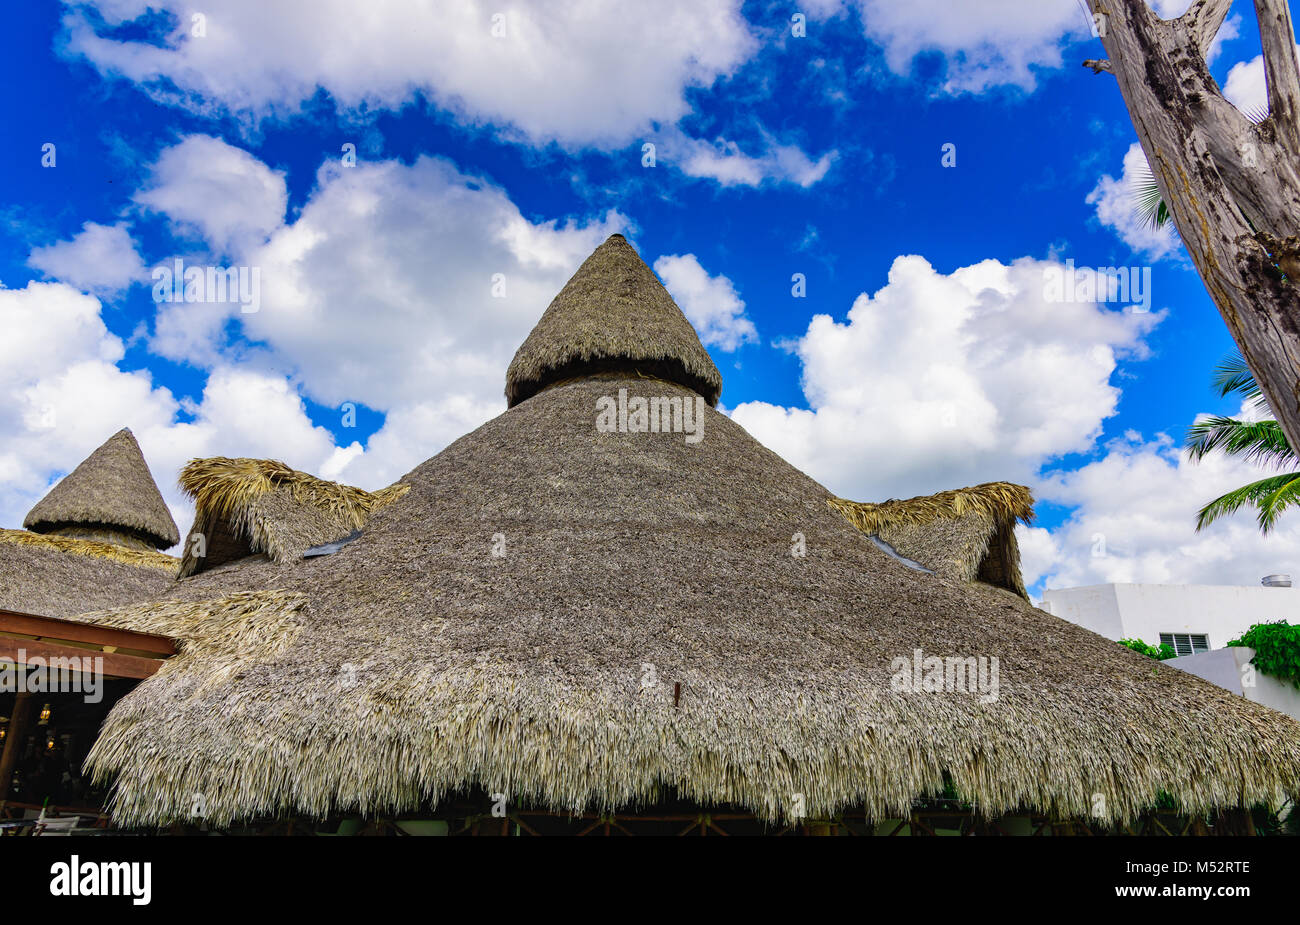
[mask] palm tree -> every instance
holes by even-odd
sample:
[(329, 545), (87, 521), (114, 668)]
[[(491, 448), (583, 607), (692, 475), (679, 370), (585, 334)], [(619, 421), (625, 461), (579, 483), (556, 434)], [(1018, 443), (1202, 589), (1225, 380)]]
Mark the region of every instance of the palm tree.
[[(1191, 459), (1197, 462), (1213, 451), (1275, 468), (1290, 468), (1300, 466), (1300, 458), (1288, 443), (1278, 422), (1271, 419), (1254, 421), (1218, 416), (1209, 416), (1193, 424), (1188, 430), (1185, 446)], [(1196, 529), (1200, 531), (1221, 517), (1234, 513), (1244, 507), (1254, 507), (1261, 531), (1266, 534), (1272, 530), (1280, 514), (1288, 508), (1300, 504), (1300, 471), (1291, 471), (1262, 479), (1229, 492), (1205, 505), (1199, 512)], [(1231, 354), (1216, 369), (1212, 382), (1221, 397), (1236, 394), (1248, 399), (1256, 411), (1267, 414), (1269, 409), (1255, 378), (1240, 354)]]

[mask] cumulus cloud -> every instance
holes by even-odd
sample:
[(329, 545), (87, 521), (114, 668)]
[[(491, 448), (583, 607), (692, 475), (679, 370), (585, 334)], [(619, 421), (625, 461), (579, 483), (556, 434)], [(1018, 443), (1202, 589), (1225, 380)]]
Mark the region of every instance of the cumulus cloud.
[(177, 523), (184, 529), (192, 518), (192, 508), (175, 483), (180, 468), (189, 458), (219, 454), (278, 457), (309, 471), (326, 470), (341, 452), (328, 430), (311, 424), (298, 391), (283, 376), (249, 369), (217, 368), (210, 373), (200, 401), (182, 403), (166, 388), (155, 385), (148, 371), (122, 369), (125, 345), (103, 324), (100, 301), (65, 284), (32, 282), (22, 289), (0, 288), (0, 320), (7, 334), (0, 342), (0, 393), (10, 397), (0, 407), (0, 525), (17, 528), (28, 510), (61, 477), (122, 426), (132, 428)]
[[(230, 0), (207, 12), (202, 37), (195, 36), (192, 4), (179, 0), (90, 0), (69, 5), (64, 17), (66, 49), (108, 75), (131, 80), (166, 102), (257, 117), (295, 113), (322, 88), (344, 109), (400, 108), (421, 93), (470, 122), (502, 124), (530, 142), (617, 148), (641, 137), (654, 123), (673, 124), (691, 110), (685, 92), (731, 74), (757, 50), (758, 42), (735, 0), (711, 3), (677, 0), (648, 4), (575, 4), (566, 0), (545, 0), (511, 7), (481, 0), (458, 3), (374, 2), (362, 13), (348, 0), (319, 0), (307, 8), (280, 0)], [(158, 22), (144, 15), (151, 9), (170, 14), (169, 24), (148, 39), (126, 39), (113, 29), (127, 22)]]
[(1134, 142), (1125, 154), (1121, 176), (1117, 179), (1109, 175), (1103, 175), (1085, 201), (1095, 207), (1098, 221), (1110, 229), (1138, 255), (1154, 261), (1180, 252), (1180, 243), (1170, 223), (1155, 230), (1137, 214), (1138, 199), (1136, 191), (1142, 179), (1151, 175), (1141, 144)]
[(947, 67), (942, 88), (946, 93), (980, 92), (1007, 85), (1034, 90), (1037, 70), (1062, 66), (1062, 47), (1067, 41), (1090, 35), (1090, 20), (1077, 3), (1060, 0), (982, 0), (978, 3), (954, 3), (949, 0), (911, 0), (902, 4), (893, 0), (854, 0), (867, 37), (881, 45), (888, 67), (897, 74), (907, 75), (918, 57), (931, 52), (941, 55)]
[(28, 265), (56, 280), (68, 283), (78, 289), (104, 296), (112, 296), (145, 279), (144, 266), (124, 222), (109, 226), (87, 221), (79, 233), (70, 239), (47, 246), (34, 248), (29, 255)]
[(93, 448), (126, 422), (105, 425), (122, 419), (124, 412), (146, 425), (170, 419), (176, 404), (169, 392), (154, 389), (148, 373), (121, 371), (116, 365), (125, 352), (122, 342), (107, 330), (100, 315), (100, 301), (65, 284), (32, 282), (22, 289), (0, 288), (0, 316), (6, 335), (0, 339), (0, 393), (7, 397), (0, 407), (0, 495), (0, 514), (9, 525), (18, 521), (44, 490), (48, 473), (68, 464), (69, 456)]
[[(760, 42), (735, 0), (710, 3), (674, 0), (651, 4), (574, 4), (565, 0), (549, 0), (503, 9), (489, 0), (471, 0), (458, 4), (376, 2), (361, 17), (346, 0), (319, 0), (308, 13), (281, 0), (230, 0), (195, 24), (190, 3), (179, 0), (92, 0), (66, 5), (63, 44), (66, 54), (85, 58), (105, 76), (132, 81), (157, 100), (211, 117), (233, 114), (246, 123), (296, 115), (325, 91), (345, 115), (364, 118), (378, 109), (395, 110), (425, 97), (466, 124), (495, 126), (503, 138), (532, 145), (612, 151), (659, 138), (675, 137), (680, 154), (664, 163), (728, 186), (786, 182), (806, 187), (822, 179), (835, 157), (834, 151), (811, 158), (795, 144), (764, 139), (748, 152), (722, 138), (712, 142), (685, 137), (677, 124), (693, 111), (688, 95), (733, 75), (758, 52)], [(134, 24), (137, 37), (123, 38), (120, 26)]]
[(1263, 574), (1294, 571), (1300, 558), (1300, 522), (1285, 514), (1278, 529), (1265, 538), (1248, 510), (1219, 521), (1200, 533), (1194, 531), (1196, 512), (1214, 497), (1275, 472), (1217, 455), (1193, 464), (1171, 437), (1161, 434), (1149, 440), (1132, 431), (1108, 445), (1102, 458), (1076, 470), (1049, 473), (1035, 488), (1039, 499), (1075, 508), (1073, 514), (1057, 529), (1020, 528), (1027, 581), (1055, 588), (1114, 582), (1221, 584), (1255, 584)]
[(1025, 258), (1006, 265), (992, 259), (942, 275), (918, 255), (896, 258), (884, 289), (857, 297), (844, 323), (817, 314), (792, 348), (803, 364), (803, 389), (809, 406), (806, 410), (750, 401), (735, 408), (732, 417), (774, 450), (842, 495), (867, 500), (909, 496), (996, 479), (1031, 481), (1047, 459), (1092, 448), (1104, 420), (1114, 414), (1120, 392), (1110, 381), (1119, 357), (1143, 355), (1143, 337), (1161, 319), (1161, 313), (1135, 313), (1088, 302), (1049, 301), (1045, 281), (1058, 264)]
[[(1250, 60), (1237, 63), (1229, 71), (1228, 76), (1223, 88), (1224, 96), (1240, 110), (1248, 115), (1264, 113), (1268, 112), (1268, 105), (1263, 56), (1259, 55)], [(1300, 54), (1300, 43), (1296, 51)]]
[[(208, 372), (201, 399), (179, 401), (143, 373), (119, 369), (126, 347), (103, 326), (99, 301), (66, 285), (34, 283), (21, 293), (0, 289), (5, 329), (13, 332), (0, 347), (0, 388), (21, 398), (0, 410), (2, 522), (15, 525), (52, 482), (120, 426), (130, 426), (140, 439), (179, 524), (187, 524), (192, 512), (174, 486), (176, 473), (189, 457), (215, 455), (271, 456), (303, 469), (375, 489), (391, 482), (456, 438), (503, 410), (504, 370), (518, 345), (574, 270), (611, 232), (632, 230), (619, 212), (563, 222), (526, 219), (502, 189), (427, 156), (408, 166), (396, 162), (326, 163), (296, 220), (284, 222), (283, 179), (246, 153), (210, 137), (190, 136), (161, 154), (138, 201), (183, 226), (198, 249), (188, 265), (225, 249), (232, 261), (260, 269), (262, 285), (260, 312), (243, 315), (236, 306), (201, 302), (158, 305), (151, 348)], [(311, 422), (304, 397), (336, 407), (355, 401), (385, 413), (384, 424), (367, 441), (337, 445), (329, 430)], [(700, 300), (717, 337), (745, 340), (753, 331), (737, 300), (738, 318)], [(702, 271), (700, 299), (735, 291)]]
[[(819, 0), (799, 5), (815, 21), (855, 10), (860, 17), (866, 36), (881, 46), (888, 67), (896, 74), (909, 75), (918, 57), (937, 54), (944, 64), (940, 91), (951, 94), (984, 92), (999, 87), (1014, 86), (1030, 92), (1035, 89), (1039, 72), (1063, 66), (1062, 50), (1070, 43), (1093, 36), (1092, 16), (1080, 0), (981, 0), (977, 3), (955, 3), (950, 0), (914, 0), (904, 3), (893, 0)], [(1231, 16), (1224, 22), (1207, 55), (1212, 62), (1224, 42), (1239, 35), (1240, 16)], [(1172, 20), (1188, 10), (1192, 0), (1150, 0), (1157, 15)]]
[(481, 399), (463, 394), (405, 404), (388, 412), (382, 427), (368, 439), (364, 452), (348, 456), (335, 474), (324, 476), (367, 487), (377, 488), (393, 483), (444, 447), (504, 410), (504, 401), (497, 399)]
[(142, 207), (165, 215), (180, 232), (200, 236), (214, 253), (222, 256), (261, 243), (283, 220), (287, 203), (287, 189), (284, 174), (273, 170), (248, 152), (208, 135), (189, 135), (173, 146), (165, 148), (151, 168), (149, 180), (133, 199)]
[[(266, 350), (270, 367), (299, 381), (308, 396), (330, 406), (352, 401), (385, 410), (461, 396), (476, 404), (501, 401), (504, 368), (549, 301), (579, 265), (611, 232), (629, 230), (627, 220), (616, 211), (582, 221), (530, 221), (499, 186), (464, 174), (443, 158), (420, 157), (412, 164), (362, 161), (350, 168), (333, 159), (319, 169), (314, 190), (293, 221), (284, 222), (283, 178), (247, 153), (210, 137), (192, 136), (163, 152), (141, 201), (186, 224), (214, 251), (229, 247), (231, 259), (260, 273), (260, 307), (256, 313), (244, 313), (236, 303), (180, 302), (160, 304), (150, 348), (174, 360), (209, 367), (230, 359), (227, 340), (232, 324)], [(215, 199), (234, 204), (229, 212), (205, 209), (200, 203)]]
[(797, 145), (776, 143), (770, 139), (765, 140), (766, 146), (759, 155), (746, 154), (737, 143), (718, 138), (712, 142), (680, 136), (667, 148), (671, 161), (688, 176), (712, 179), (725, 187), (735, 186), (756, 187), (768, 182), (785, 182), (807, 188), (821, 181), (838, 157), (838, 152), (831, 150), (814, 160)]
[[(158, 304), (149, 346), (155, 353), (209, 371), (203, 401), (177, 410), (189, 454), (297, 455), (308, 470), (370, 487), (386, 484), (503, 408), (504, 371), (516, 348), (578, 265), (612, 232), (632, 230), (619, 212), (564, 221), (528, 220), (502, 189), (439, 158), (421, 157), (412, 164), (362, 161), (352, 168), (332, 159), (319, 170), (314, 189), (293, 221), (285, 221), (283, 178), (249, 154), (211, 137), (190, 136), (162, 152), (137, 202), (161, 212), (191, 235), (196, 251), (184, 261), (194, 267), (224, 250), (232, 263), (258, 269), (261, 285), (259, 312), (245, 313), (234, 303), (182, 302)], [(334, 448), (326, 430), (312, 426), (302, 405), (304, 396), (335, 408), (354, 402), (385, 413), (385, 422), (367, 443)], [(745, 339), (753, 328), (742, 318), (714, 317), (717, 336)], [(110, 353), (120, 359), (121, 344), (109, 337)]]
[(579, 265), (610, 233), (626, 229), (626, 220), (616, 211), (586, 222), (529, 222), (501, 188), (462, 174), (446, 160), (422, 157), (409, 167), (393, 161), (345, 168), (331, 162), (320, 170), (317, 189), (293, 223), (283, 226), (245, 259), (262, 271), (262, 307), (258, 313), (238, 315), (249, 336), (266, 344), (300, 376), (309, 395), (326, 405), (355, 400), (382, 409), (460, 395), (479, 401), (502, 396), (504, 368), (543, 310)]
[(745, 314), (745, 304), (740, 298), (731, 280), (724, 275), (710, 276), (693, 254), (662, 256), (655, 261), (654, 269), (679, 306), (697, 330), (703, 343), (730, 353), (746, 343), (758, 342), (756, 327)]

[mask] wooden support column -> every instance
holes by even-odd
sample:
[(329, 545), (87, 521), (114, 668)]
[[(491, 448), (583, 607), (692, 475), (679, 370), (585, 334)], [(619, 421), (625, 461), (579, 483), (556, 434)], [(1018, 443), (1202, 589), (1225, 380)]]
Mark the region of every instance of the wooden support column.
[(27, 729), (35, 703), (35, 698), (29, 692), (18, 692), (16, 696), (13, 710), (7, 729), (3, 752), (0, 756), (0, 803), (7, 798), (14, 769), (27, 735)]

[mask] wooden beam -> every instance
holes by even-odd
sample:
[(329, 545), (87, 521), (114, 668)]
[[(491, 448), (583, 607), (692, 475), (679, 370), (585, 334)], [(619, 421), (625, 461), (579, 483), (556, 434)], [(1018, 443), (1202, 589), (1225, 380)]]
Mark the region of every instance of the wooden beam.
[(25, 743), (27, 728), (35, 703), (34, 696), (25, 692), (19, 692), (16, 696), (14, 707), (7, 728), (3, 751), (0, 755), (0, 803), (7, 798), (14, 769), (19, 756), (19, 751)]
[[(102, 670), (105, 677), (143, 679), (150, 677), (162, 667), (163, 660), (129, 655), (105, 653), (101, 651), (34, 640), (0, 637), (0, 659), (20, 664), (31, 658), (39, 657), (47, 661), (51, 659), (102, 659)], [(20, 662), (20, 649), (24, 654), (24, 660)]]
[(70, 620), (59, 619), (0, 609), (0, 634), (11, 633), (58, 641), (75, 642), (144, 652), (163, 657), (169, 657), (176, 654), (175, 642), (167, 637), (159, 635), (99, 626)]

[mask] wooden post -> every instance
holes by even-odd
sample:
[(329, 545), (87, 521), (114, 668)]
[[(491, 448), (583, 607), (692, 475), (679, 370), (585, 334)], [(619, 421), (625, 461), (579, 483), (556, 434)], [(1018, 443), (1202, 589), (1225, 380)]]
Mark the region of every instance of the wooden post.
[(7, 729), (3, 752), (0, 756), (0, 803), (7, 798), (14, 769), (27, 734), (27, 728), (35, 702), (31, 693), (19, 691), (16, 695), (13, 711)]

